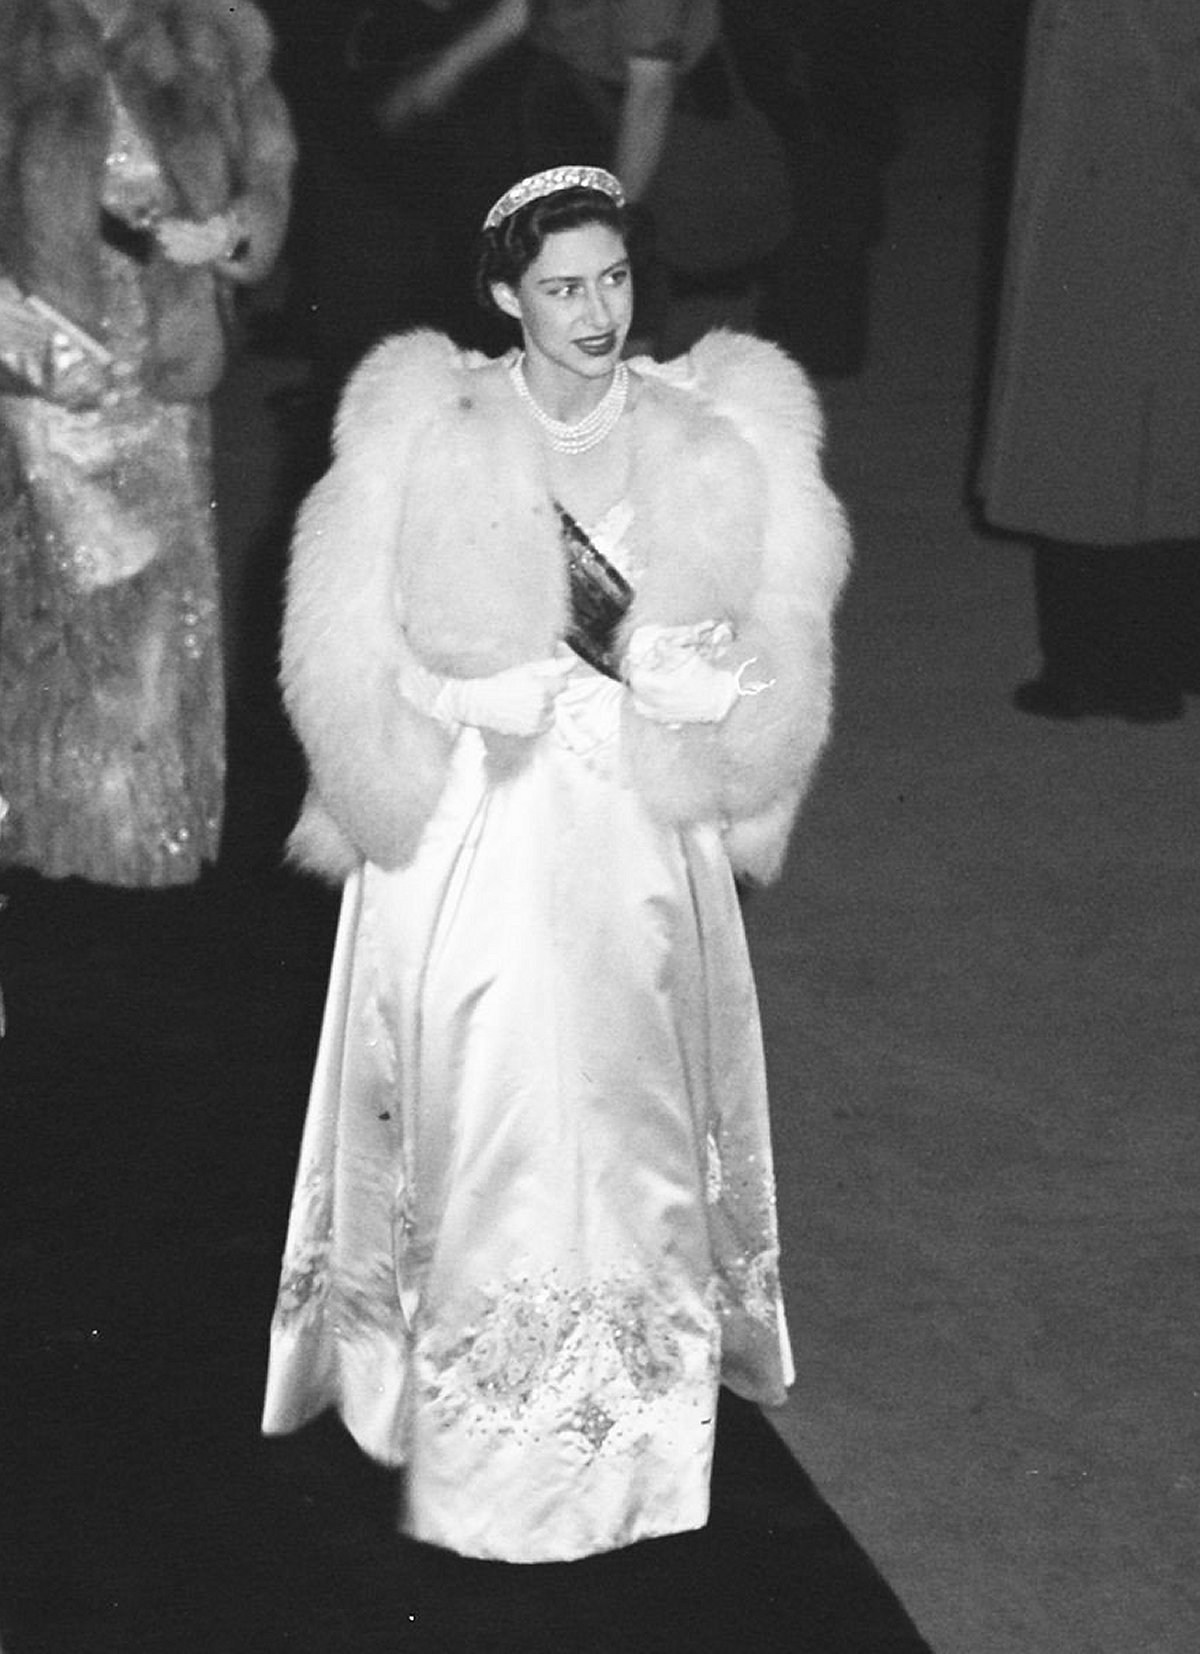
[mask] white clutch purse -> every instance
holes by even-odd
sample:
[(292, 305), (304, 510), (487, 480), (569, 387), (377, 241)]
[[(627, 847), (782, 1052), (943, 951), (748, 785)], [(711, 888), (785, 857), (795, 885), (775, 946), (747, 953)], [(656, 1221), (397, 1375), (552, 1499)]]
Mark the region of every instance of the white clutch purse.
[(53, 400), (65, 402), (99, 400), (114, 360), (111, 352), (89, 333), (44, 300), (21, 291), (9, 278), (0, 277), (0, 366), (25, 389)]

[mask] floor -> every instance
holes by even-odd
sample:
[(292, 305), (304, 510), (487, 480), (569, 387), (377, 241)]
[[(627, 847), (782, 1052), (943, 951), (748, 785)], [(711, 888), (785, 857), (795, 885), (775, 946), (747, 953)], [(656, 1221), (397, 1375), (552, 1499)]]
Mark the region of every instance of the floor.
[(1200, 703), (1178, 725), (1042, 724), (1009, 708), (1011, 687), (1036, 667), (1027, 559), (1020, 548), (975, 533), (968, 501), (976, 330), (987, 274), (980, 265), (984, 126), (976, 104), (953, 101), (921, 111), (891, 177), (888, 241), (878, 265), (868, 371), (826, 387), (831, 469), (857, 524), (858, 568), (842, 617), (838, 728), (783, 887), (750, 910), (771, 1057), (790, 1304), (799, 1347), (799, 1383), (779, 1425), (785, 1439), (891, 1580), (938, 1654), (1184, 1654), (1200, 1646), (1200, 909)]
[[(788, 1298), (800, 1374), (791, 1402), (771, 1420), (729, 1401), (721, 1420), (714, 1520), (706, 1534), (563, 1571), (492, 1569), (397, 1545), (390, 1531), (391, 1488), (328, 1426), (273, 1444), (257, 1438), (263, 1337), (328, 957), (333, 907), (321, 892), (277, 872), (273, 850), (299, 780), (252, 641), (237, 656), (229, 867), (194, 892), (126, 896), (9, 877), (0, 940), (8, 1018), (0, 1125), (1, 1424), (0, 1633), (7, 1654), (370, 1654), (379, 1651), (683, 1654), (744, 1649), (823, 1654), (1190, 1654), (1200, 1644), (1197, 1263), (1198, 1120), (1200, 704), (1177, 726), (1041, 725), (1010, 710), (1009, 690), (1034, 664), (1027, 565), (1020, 549), (979, 536), (967, 505), (980, 271), (983, 122), (976, 103), (950, 99), (915, 110), (890, 180), (887, 238), (876, 262), (867, 369), (825, 384), (831, 473), (851, 508), (860, 554), (841, 620), (838, 727), (783, 882), (747, 906), (769, 1046)], [(232, 614), (250, 614), (274, 587), (280, 444), (264, 399), (282, 370), (250, 358), (231, 376), (221, 403), (221, 476)]]

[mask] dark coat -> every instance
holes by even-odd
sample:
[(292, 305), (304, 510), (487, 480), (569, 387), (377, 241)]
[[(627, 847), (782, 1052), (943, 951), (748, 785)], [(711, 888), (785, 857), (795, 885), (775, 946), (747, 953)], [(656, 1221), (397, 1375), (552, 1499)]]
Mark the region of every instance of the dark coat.
[(1112, 546), (1200, 536), (1200, 14), (1194, 0), (1038, 0), (1031, 18), (1018, 156), (1001, 313), (979, 482), (983, 515), (996, 528), (1069, 542)]

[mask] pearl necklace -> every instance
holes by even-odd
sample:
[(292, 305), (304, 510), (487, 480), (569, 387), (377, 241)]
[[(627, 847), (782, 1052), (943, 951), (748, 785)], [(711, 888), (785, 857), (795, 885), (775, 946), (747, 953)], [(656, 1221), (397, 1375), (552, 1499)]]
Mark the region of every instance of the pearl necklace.
[(555, 419), (544, 411), (532, 395), (523, 373), (524, 353), (515, 356), (509, 364), (509, 374), (517, 394), (546, 433), (550, 444), (556, 451), (569, 454), (583, 453), (598, 445), (613, 431), (625, 408), (629, 386), (629, 373), (624, 360), (618, 361), (609, 388), (593, 409), (578, 422), (573, 424)]

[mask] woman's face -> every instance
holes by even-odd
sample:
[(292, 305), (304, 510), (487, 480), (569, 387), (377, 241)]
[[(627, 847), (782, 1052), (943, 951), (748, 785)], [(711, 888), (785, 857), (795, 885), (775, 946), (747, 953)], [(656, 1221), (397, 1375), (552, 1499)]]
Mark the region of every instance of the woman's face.
[(623, 238), (607, 224), (593, 223), (548, 235), (537, 257), (514, 286), (499, 283), (492, 291), (501, 310), (520, 321), (529, 366), (596, 379), (609, 375), (621, 356), (630, 325), (633, 300), (629, 261)]

